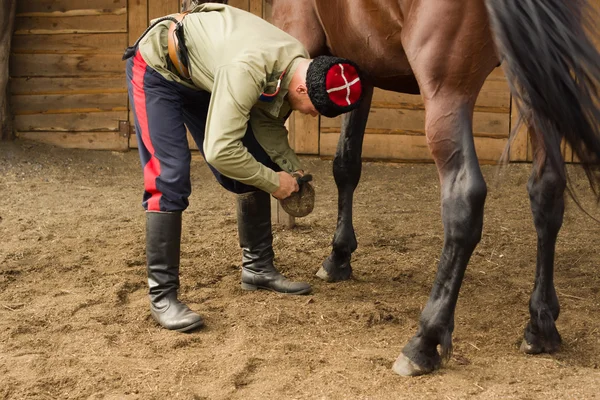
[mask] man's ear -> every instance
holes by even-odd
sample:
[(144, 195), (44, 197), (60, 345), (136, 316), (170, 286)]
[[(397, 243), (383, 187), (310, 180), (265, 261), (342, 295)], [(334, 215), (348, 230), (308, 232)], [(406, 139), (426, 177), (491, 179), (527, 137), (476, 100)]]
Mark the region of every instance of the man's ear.
[(307, 88), (308, 87), (304, 84), (299, 84), (296, 88), (295, 92), (302, 95), (306, 95), (308, 93)]

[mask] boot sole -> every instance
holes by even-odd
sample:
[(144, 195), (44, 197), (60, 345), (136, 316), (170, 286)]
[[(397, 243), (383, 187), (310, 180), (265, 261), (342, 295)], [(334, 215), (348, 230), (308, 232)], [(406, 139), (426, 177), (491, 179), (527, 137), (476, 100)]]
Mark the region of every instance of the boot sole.
[(263, 286), (259, 286), (243, 282), (241, 283), (241, 287), (243, 290), (250, 291), (255, 291), (260, 289), (265, 290), (271, 291), (277, 293), (289, 295), (304, 295), (309, 294), (312, 292), (312, 288), (309, 287), (309, 288), (302, 290), (294, 292), (284, 292), (275, 290), (269, 287)]
[(204, 321), (200, 320), (200, 321), (185, 327), (177, 329), (175, 329), (175, 331), (184, 333), (199, 329), (203, 327), (204, 325)]

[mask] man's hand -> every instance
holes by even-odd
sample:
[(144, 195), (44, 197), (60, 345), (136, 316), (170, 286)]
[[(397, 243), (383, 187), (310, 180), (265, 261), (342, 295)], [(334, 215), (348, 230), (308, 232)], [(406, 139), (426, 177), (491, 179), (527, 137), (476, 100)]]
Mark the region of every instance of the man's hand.
[(271, 194), (277, 199), (282, 200), (290, 196), (294, 192), (299, 191), (299, 186), (295, 177), (286, 172), (282, 171), (277, 173), (279, 177), (279, 188)]

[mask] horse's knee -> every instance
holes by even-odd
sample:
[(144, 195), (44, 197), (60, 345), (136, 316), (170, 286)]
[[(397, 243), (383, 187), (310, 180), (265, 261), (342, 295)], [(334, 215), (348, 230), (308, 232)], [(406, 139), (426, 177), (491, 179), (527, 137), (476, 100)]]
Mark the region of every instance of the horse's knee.
[(333, 162), (333, 169), (334, 179), (338, 187), (347, 186), (356, 187), (360, 179), (362, 166), (360, 157), (348, 157), (348, 155), (336, 155)]

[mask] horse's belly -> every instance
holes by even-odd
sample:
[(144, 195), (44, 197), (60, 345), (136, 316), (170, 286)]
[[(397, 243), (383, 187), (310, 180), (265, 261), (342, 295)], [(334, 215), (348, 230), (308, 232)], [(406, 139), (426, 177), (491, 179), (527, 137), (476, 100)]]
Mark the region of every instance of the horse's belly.
[(381, 4), (374, 4), (370, 1), (360, 0), (325, 0), (317, 2), (317, 8), (326, 37), (328, 50), (334, 55), (350, 59), (356, 62), (368, 78), (375, 86), (388, 90), (410, 93), (419, 93), (418, 85), (404, 50), (401, 37), (403, 21), (402, 11), (400, 7), (401, 2), (391, 1), (384, 1), (385, 7)]

